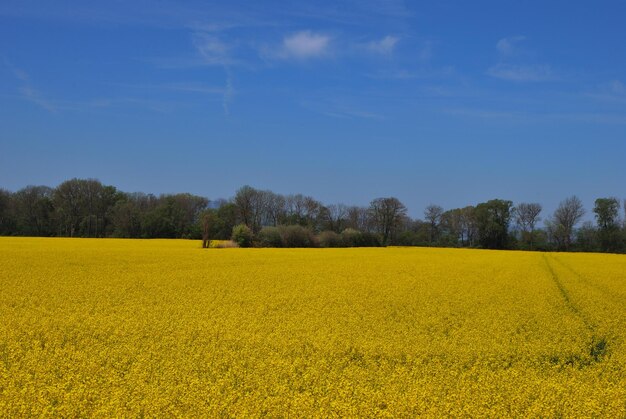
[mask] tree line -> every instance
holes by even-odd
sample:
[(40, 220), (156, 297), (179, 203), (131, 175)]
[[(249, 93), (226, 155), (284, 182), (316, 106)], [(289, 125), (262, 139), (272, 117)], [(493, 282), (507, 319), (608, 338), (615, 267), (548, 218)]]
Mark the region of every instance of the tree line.
[(428, 205), (421, 219), (408, 217), (406, 206), (396, 197), (384, 197), (373, 199), (368, 206), (326, 205), (311, 197), (300, 194), (284, 195), (243, 185), (232, 198), (212, 201), (204, 197), (187, 193), (155, 195), (142, 193), (128, 193), (94, 179), (74, 179), (64, 182), (54, 188), (43, 186), (28, 186), (16, 192), (0, 189), (0, 235), (26, 236), (153, 238), (173, 238), (235, 240), (242, 246), (302, 247), (369, 246), (401, 245), (405, 246), (470, 247), (493, 249), (592, 251), (621, 253), (626, 251), (626, 202), (613, 197), (597, 198), (592, 211), (595, 221), (582, 222), (586, 212), (581, 200), (575, 196), (564, 199), (553, 213), (545, 216), (540, 203), (514, 203), (510, 200), (494, 199), (474, 205), (446, 210), (438, 205)]

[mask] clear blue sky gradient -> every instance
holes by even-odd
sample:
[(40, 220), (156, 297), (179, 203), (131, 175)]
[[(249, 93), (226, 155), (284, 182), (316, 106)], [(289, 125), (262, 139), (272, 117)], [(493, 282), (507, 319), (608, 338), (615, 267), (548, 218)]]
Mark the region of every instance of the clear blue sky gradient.
[(540, 202), (550, 211), (565, 197), (576, 193), (590, 210), (596, 197), (625, 197), (626, 163), (626, 1), (434, 1), (430, 2), (372, 1), (285, 2), (63, 1), (3, 0), (0, 4), (0, 186), (13, 191), (32, 183), (54, 186), (71, 177), (92, 177), (125, 190), (156, 193), (191, 192), (212, 198), (229, 197), (243, 184), (284, 193), (304, 192), (328, 203), (366, 204), (375, 197), (396, 196), (408, 206), (412, 216), (421, 216), (425, 206), (435, 202), (449, 209), (494, 198)]

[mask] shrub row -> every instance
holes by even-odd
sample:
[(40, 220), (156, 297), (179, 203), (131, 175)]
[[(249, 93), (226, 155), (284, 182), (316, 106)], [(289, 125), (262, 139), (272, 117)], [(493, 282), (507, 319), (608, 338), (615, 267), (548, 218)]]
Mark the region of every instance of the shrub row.
[(362, 232), (352, 229), (346, 229), (341, 234), (331, 231), (326, 231), (316, 234), (308, 228), (298, 225), (276, 226), (278, 227), (268, 226), (264, 227), (255, 235), (250, 228), (243, 224), (233, 227), (232, 241), (241, 247), (274, 247), (297, 248), (320, 247), (324, 248), (337, 247), (376, 247), (381, 246), (380, 240), (375, 234)]

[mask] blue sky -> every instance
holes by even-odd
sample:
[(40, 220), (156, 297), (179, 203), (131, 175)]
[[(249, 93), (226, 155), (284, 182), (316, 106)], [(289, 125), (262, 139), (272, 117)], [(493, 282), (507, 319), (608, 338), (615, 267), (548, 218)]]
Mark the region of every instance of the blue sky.
[(435, 2), (369, 1), (288, 2), (60, 1), (3, 0), (0, 4), (0, 186), (14, 191), (29, 184), (55, 185), (71, 177), (93, 177), (127, 191), (162, 193), (187, 191), (212, 198), (229, 197), (243, 183), (281, 193), (304, 192), (328, 203), (366, 204), (377, 196), (397, 196), (418, 217), (430, 202), (451, 208), (495, 198), (541, 202), (549, 212), (568, 195), (577, 194), (590, 210), (596, 197), (626, 195), (626, 53), (624, 49), (626, 1), (439, 1)]

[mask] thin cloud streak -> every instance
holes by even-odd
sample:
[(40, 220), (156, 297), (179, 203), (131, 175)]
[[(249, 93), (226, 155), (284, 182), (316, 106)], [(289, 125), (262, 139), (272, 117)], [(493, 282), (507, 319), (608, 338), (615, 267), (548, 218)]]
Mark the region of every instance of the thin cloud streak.
[(498, 63), (487, 69), (486, 74), (495, 78), (516, 82), (536, 82), (551, 81), (556, 79), (555, 75), (550, 65), (541, 63), (528, 63), (521, 61), (521, 58), (526, 55), (518, 50), (517, 44), (527, 39), (525, 36), (519, 35), (518, 36), (506, 37), (501, 39), (496, 43), (495, 47), (500, 57)]
[(240, 63), (232, 57), (233, 46), (213, 35), (205, 33), (194, 33), (194, 44), (199, 54), (207, 65), (216, 66), (221, 66), (224, 70), (226, 74), (225, 86), (222, 90), (222, 108), (225, 116), (229, 116), (231, 104), (233, 103), (235, 91), (233, 85), (233, 80), (231, 67)]
[(57, 105), (50, 101), (44, 98), (40, 92), (29, 85), (26, 85), (19, 88), (19, 92), (21, 93), (22, 97), (31, 102), (52, 113), (56, 113), (59, 109)]
[(33, 87), (29, 74), (11, 63), (5, 58), (3, 58), (4, 65), (13, 73), (14, 77), (20, 81), (22, 85), (18, 88), (18, 92), (22, 98), (31, 102), (52, 113), (58, 112), (58, 107), (51, 101), (45, 98), (39, 90)]
[(602, 85), (594, 91), (585, 95), (588, 97), (600, 101), (608, 103), (626, 104), (626, 85), (619, 80), (613, 80), (610, 82)]
[(493, 77), (505, 80), (520, 82), (531, 82), (550, 81), (556, 79), (550, 65), (520, 65), (501, 63), (499, 63), (487, 70), (487, 74)]
[(208, 85), (202, 83), (186, 82), (171, 82), (173, 83), (151, 84), (114, 83), (110, 83), (110, 85), (134, 89), (151, 90), (164, 90), (213, 95), (223, 95), (225, 92), (225, 88), (216, 86)]
[(320, 7), (310, 2), (297, 2), (282, 10), (279, 14), (284, 16), (290, 21), (294, 18), (314, 20), (336, 24), (356, 26), (369, 26), (378, 27), (381, 16), (392, 22), (397, 27), (405, 20), (415, 15), (406, 7), (404, 0), (389, 0), (385, 1), (371, 0), (348, 0), (350, 1), (335, 2), (333, 7)]
[(381, 121), (387, 119), (386, 116), (379, 113), (363, 109), (358, 106), (348, 103), (344, 100), (337, 98), (337, 99), (328, 101), (324, 100), (322, 101), (310, 100), (301, 102), (300, 105), (304, 108), (319, 114), (334, 118), (351, 119), (360, 119), (377, 120)]
[(626, 125), (626, 114), (614, 113), (573, 112), (571, 113), (535, 113), (516, 111), (507, 111), (488, 109), (464, 108), (441, 109), (445, 114), (463, 117), (478, 118), (478, 119), (498, 121), (507, 120), (507, 122), (530, 123), (557, 122), (567, 121), (574, 123), (589, 123), (605, 125)]
[(391, 55), (393, 52), (397, 43), (398, 43), (399, 39), (398, 37), (388, 35), (383, 38), (379, 40), (369, 42), (367, 45), (368, 50), (374, 53), (384, 55)]

